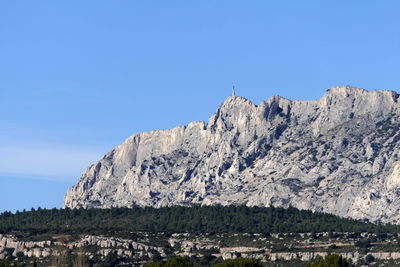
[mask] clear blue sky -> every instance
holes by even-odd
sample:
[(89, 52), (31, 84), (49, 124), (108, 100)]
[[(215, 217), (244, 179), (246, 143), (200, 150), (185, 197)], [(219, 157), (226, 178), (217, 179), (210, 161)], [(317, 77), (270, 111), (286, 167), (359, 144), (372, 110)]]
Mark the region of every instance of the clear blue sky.
[(0, 210), (29, 209), (33, 206), (52, 207), (61, 205), (64, 191), (77, 180), (86, 167), (133, 133), (156, 129), (170, 128), (196, 120), (207, 120), (230, 93), (232, 84), (236, 85), (237, 93), (258, 103), (276, 94), (292, 99), (315, 99), (320, 97), (329, 86), (352, 85), (370, 90), (379, 89), (399, 90), (400, 80), (400, 2), (367, 0), (341, 1), (214, 1), (99, 1), (0, 1)]

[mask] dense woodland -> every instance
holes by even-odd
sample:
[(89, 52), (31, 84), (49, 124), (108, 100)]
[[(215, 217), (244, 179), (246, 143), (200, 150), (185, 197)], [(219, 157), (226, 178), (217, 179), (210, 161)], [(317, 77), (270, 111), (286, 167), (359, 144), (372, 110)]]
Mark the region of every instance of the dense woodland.
[[(350, 263), (345, 259), (335, 254), (332, 254), (325, 257), (315, 261), (311, 262), (306, 265), (308, 267), (350, 267), (355, 266)], [(236, 258), (238, 259), (227, 260), (210, 266), (214, 267), (261, 267), (266, 266), (261, 263), (253, 259), (248, 259)], [(177, 257), (176, 258), (172, 258), (165, 262), (156, 262), (149, 264), (145, 265), (145, 267), (195, 267), (200, 265), (194, 264), (185, 258)]]
[[(187, 258), (177, 257), (168, 259), (167, 261), (157, 261), (149, 264), (145, 264), (144, 267), (201, 267), (205, 266), (218, 267), (268, 267), (268, 265), (263, 264), (260, 262), (253, 259), (247, 259), (239, 258), (230, 260), (226, 260), (215, 264), (204, 264), (197, 262), (192, 262)], [(315, 261), (301, 265), (303, 267), (353, 267), (354, 265), (350, 263), (345, 259), (334, 254), (332, 254), (325, 257)], [(27, 265), (19, 265), (15, 263), (12, 263), (8, 260), (0, 261), (0, 267), (6, 267), (19, 266), (23, 267)], [(103, 262), (103, 264), (99, 264), (101, 267), (118, 266), (118, 262)], [(75, 264), (66, 264), (66, 266), (72, 266), (70, 267), (79, 266), (94, 266), (88, 263), (80, 264)], [(37, 267), (38, 265), (35, 261), (33, 263), (27, 266)]]
[(38, 234), (57, 234), (61, 233), (72, 234), (100, 234), (115, 235), (119, 233), (146, 232), (156, 232), (177, 233), (181, 232), (204, 233), (287, 233), (310, 232), (360, 232), (383, 233), (399, 233), (400, 227), (395, 225), (381, 225), (349, 219), (345, 219), (333, 215), (296, 209), (292, 207), (287, 209), (271, 207), (221, 206), (202, 206), (184, 207), (176, 206), (174, 207), (156, 208), (146, 207), (99, 209), (40, 209), (13, 213), (7, 212), (0, 213), (0, 233), (24, 233), (31, 236)]

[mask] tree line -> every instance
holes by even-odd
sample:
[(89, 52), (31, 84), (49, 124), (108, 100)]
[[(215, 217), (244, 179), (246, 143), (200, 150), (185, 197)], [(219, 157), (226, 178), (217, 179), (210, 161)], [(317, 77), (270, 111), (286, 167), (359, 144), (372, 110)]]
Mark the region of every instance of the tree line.
[(377, 224), (339, 217), (334, 215), (297, 209), (292, 207), (286, 209), (277, 207), (218, 206), (195, 206), (189, 207), (176, 206), (159, 208), (145, 207), (96, 209), (40, 209), (14, 213), (8, 212), (0, 213), (0, 233), (22, 232), (32, 234), (55, 234), (59, 233), (74, 234), (108, 234), (120, 232), (155, 232), (177, 233), (182, 232), (205, 233), (291, 233), (308, 232), (359, 232), (382, 233), (399, 233), (399, 226), (387, 224)]

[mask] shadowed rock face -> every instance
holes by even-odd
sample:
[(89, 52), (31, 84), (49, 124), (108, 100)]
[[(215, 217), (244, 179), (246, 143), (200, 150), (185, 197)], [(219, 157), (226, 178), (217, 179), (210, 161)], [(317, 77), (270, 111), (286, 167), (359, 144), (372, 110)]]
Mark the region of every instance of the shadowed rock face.
[(224, 102), (206, 124), (202, 122), (193, 122), (186, 126), (165, 130), (140, 133), (132, 136), (86, 170), (76, 185), (69, 189), (65, 197), (64, 206), (71, 208), (83, 207), (142, 206), (162, 206), (198, 204), (207, 205), (221, 205), (240, 204), (266, 206), (270, 205), (287, 207), (291, 205), (297, 208), (328, 212), (341, 216), (376, 221), (400, 223), (400, 112), (399, 95), (392, 91), (369, 91), (350, 87), (335, 87), (328, 90), (318, 101), (293, 101), (275, 96), (257, 106), (247, 99), (237, 96), (231, 96)]

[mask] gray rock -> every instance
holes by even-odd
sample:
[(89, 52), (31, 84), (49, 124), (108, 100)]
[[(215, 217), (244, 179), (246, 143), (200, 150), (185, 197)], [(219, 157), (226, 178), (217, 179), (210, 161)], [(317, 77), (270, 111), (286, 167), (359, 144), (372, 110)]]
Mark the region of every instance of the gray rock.
[(257, 106), (243, 97), (230, 96), (207, 122), (195, 122), (173, 129), (139, 133), (132, 136), (85, 171), (76, 185), (69, 189), (65, 197), (64, 206), (71, 208), (152, 206), (157, 207), (177, 205), (216, 205), (244, 204), (248, 205), (293, 207), (331, 213), (345, 217), (395, 223), (400, 223), (400, 112), (399, 95), (392, 91), (368, 91), (347, 86), (330, 88), (320, 99), (313, 101), (294, 101), (275, 96)]

